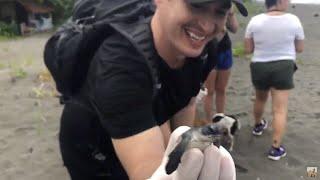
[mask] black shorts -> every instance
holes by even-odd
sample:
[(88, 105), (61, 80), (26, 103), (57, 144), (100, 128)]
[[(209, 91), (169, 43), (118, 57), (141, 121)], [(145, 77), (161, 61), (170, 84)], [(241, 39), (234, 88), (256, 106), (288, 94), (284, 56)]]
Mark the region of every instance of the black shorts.
[(250, 65), (251, 75), (251, 79), (254, 86), (257, 90), (269, 90), (270, 88), (274, 88), (280, 90), (288, 90), (294, 88), (293, 75), (295, 71), (295, 64), (293, 60), (278, 60), (280, 61), (264, 62), (252, 62)]
[(102, 128), (98, 119), (92, 111), (81, 104), (75, 103), (66, 103), (61, 119), (59, 139), (61, 153), (64, 164), (70, 175), (72, 180), (115, 180), (126, 180), (128, 179), (127, 175), (114, 151), (110, 137), (107, 134)]

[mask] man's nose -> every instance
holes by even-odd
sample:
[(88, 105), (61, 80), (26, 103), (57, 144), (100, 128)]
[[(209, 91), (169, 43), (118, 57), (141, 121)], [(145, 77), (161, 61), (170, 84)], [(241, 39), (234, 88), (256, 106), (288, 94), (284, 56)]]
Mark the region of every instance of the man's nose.
[(201, 18), (203, 19), (199, 20), (199, 24), (204, 32), (207, 34), (210, 34), (214, 32), (216, 27), (214, 26), (216, 26), (213, 20), (211, 19), (213, 18)]

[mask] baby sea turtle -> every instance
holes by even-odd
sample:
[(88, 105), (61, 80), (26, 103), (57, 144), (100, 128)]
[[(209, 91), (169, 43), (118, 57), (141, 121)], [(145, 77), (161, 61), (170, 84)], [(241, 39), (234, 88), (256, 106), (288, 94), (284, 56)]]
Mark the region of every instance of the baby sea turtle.
[[(213, 124), (205, 125), (207, 126), (195, 127), (190, 129), (181, 135), (180, 141), (174, 149), (169, 155), (169, 159), (165, 169), (167, 174), (171, 174), (172, 172), (176, 170), (181, 160), (183, 153), (187, 150), (193, 148), (198, 148), (201, 150), (203, 150), (210, 145), (213, 144), (218, 147), (221, 145), (229, 151), (231, 151), (233, 147), (234, 141), (234, 136), (236, 131), (240, 129), (240, 123), (236, 117), (231, 115), (226, 115), (222, 113), (218, 113), (213, 116), (212, 119)], [(237, 164), (236, 164), (236, 168), (241, 172), (245, 173), (249, 170)]]

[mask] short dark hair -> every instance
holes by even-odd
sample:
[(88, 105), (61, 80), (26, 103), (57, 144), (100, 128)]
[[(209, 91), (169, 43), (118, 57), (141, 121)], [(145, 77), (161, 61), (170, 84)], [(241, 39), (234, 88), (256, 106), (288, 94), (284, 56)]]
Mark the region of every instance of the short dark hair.
[[(232, 1), (230, 0), (225, 0), (221, 1), (214, 1), (214, 3), (218, 3), (216, 4), (220, 7), (218, 8), (225, 9), (230, 9), (231, 7)], [(204, 3), (190, 4), (194, 7), (199, 8), (201, 8), (205, 7), (209, 4), (213, 2), (205, 2)]]
[(271, 7), (276, 5), (278, 1), (279, 0), (265, 0), (265, 5), (268, 10), (270, 7)]
[(232, 4), (231, 1), (231, 0), (227, 1), (219, 1), (219, 4), (222, 9), (230, 9)]

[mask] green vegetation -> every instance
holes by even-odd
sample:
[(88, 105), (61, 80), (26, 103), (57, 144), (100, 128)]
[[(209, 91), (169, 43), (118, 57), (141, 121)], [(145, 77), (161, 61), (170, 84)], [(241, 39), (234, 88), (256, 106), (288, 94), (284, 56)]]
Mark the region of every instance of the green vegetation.
[(6, 67), (6, 65), (1, 63), (0, 64), (0, 70), (7, 68)]
[(10, 39), (18, 35), (19, 34), (19, 30), (18, 25), (14, 22), (13, 22), (10, 24), (5, 23), (1, 21), (0, 22), (0, 40), (5, 40)]
[(34, 97), (40, 99), (46, 97), (55, 97), (56, 95), (56, 91), (48, 84), (42, 83), (37, 87), (33, 87), (32, 90), (32, 95), (31, 93), (32, 97)]
[(71, 16), (72, 10), (75, 0), (41, 0), (48, 4), (52, 4), (54, 8), (53, 16), (54, 24), (58, 25), (65, 21), (65, 20)]
[(19, 31), (18, 26), (15, 22), (13, 22), (9, 24), (8, 24), (4, 22), (0, 21), (0, 35), (3, 36), (12, 37), (16, 35), (18, 35)]
[(27, 77), (27, 73), (24, 68), (20, 67), (15, 67), (17, 68), (12, 68), (10, 74), (13, 79), (22, 79), (26, 77)]
[[(57, 25), (58, 26), (64, 22), (65, 20), (71, 16), (72, 10), (75, 0), (37, 0), (38, 3), (51, 6), (54, 9), (53, 14), (53, 24)], [(13, 22), (10, 24), (5, 23), (0, 21), (0, 41), (5, 41), (13, 39), (19, 36), (19, 28), (16, 22)]]
[(246, 60), (250, 60), (252, 56), (253, 55), (247, 55), (245, 52), (244, 46), (243, 43), (237, 42), (239, 43), (237, 43), (233, 46), (232, 51), (234, 57), (242, 58)]
[(303, 65), (303, 60), (299, 58), (297, 58), (296, 61), (297, 64), (302, 65)]
[(233, 46), (232, 50), (233, 56), (236, 57), (243, 57), (245, 56), (245, 52), (243, 43), (237, 43)]
[(247, 1), (244, 1), (244, 3), (248, 11), (249, 15), (257, 14), (265, 12), (265, 10), (264, 6), (260, 3), (254, 2), (249, 0), (245, 0)]
[(11, 63), (9, 61), (8, 65), (9, 63), (8, 67), (10, 68), (10, 75), (13, 80), (21, 79), (26, 78), (28, 73), (26, 72), (25, 68), (30, 65), (28, 65), (28, 61), (25, 61), (23, 64)]
[(10, 38), (6, 36), (0, 35), (0, 42), (3, 41), (7, 41), (11, 39), (12, 38)]

